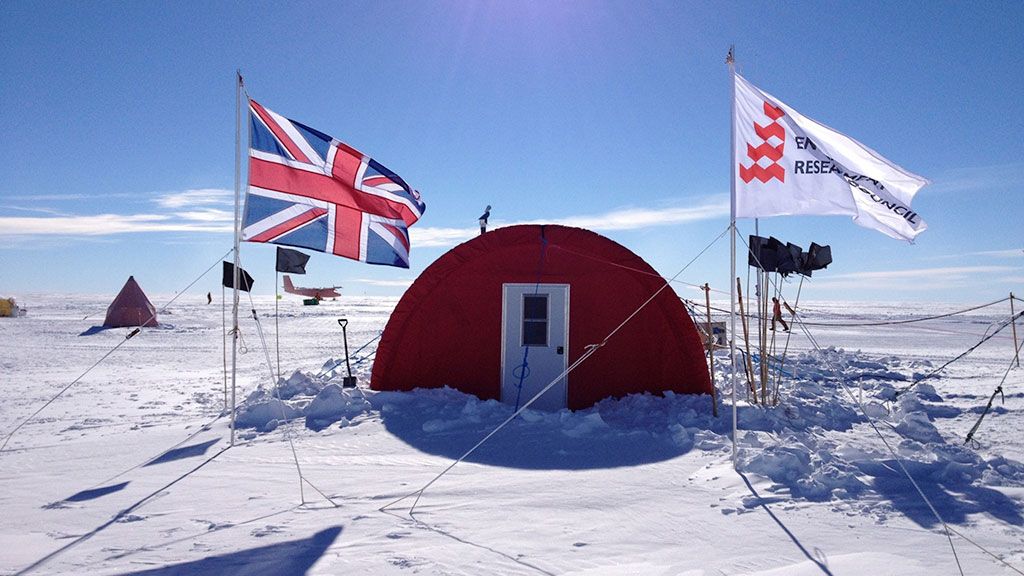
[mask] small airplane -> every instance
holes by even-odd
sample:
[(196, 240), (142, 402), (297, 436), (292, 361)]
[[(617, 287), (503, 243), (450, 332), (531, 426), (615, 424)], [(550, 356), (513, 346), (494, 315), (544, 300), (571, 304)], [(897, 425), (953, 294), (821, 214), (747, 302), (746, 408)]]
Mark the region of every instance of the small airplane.
[(337, 286), (318, 288), (303, 288), (294, 286), (289, 275), (284, 275), (283, 279), (285, 292), (319, 300), (326, 298), (337, 298), (341, 296), (336, 290), (343, 286)]

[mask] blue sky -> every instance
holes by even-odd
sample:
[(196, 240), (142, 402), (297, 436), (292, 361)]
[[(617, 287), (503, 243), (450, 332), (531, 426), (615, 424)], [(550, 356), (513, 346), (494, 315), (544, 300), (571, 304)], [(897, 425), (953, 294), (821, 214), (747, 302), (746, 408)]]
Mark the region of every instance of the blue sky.
[[(490, 203), (493, 225), (543, 221), (582, 225), (614, 238), (670, 277), (727, 227), (730, 166), (730, 81), (724, 58), (730, 44), (736, 44), (738, 69), (748, 80), (806, 115), (862, 141), (902, 167), (933, 180), (913, 201), (929, 226), (913, 246), (854, 225), (846, 216), (761, 219), (761, 233), (806, 246), (812, 241), (832, 245), (835, 263), (804, 286), (804, 297), (816, 299), (979, 302), (1024, 291), (1024, 44), (1019, 40), (1024, 2), (871, 2), (703, 3), (669, 2), (13, 2), (0, 3), (0, 296), (45, 292), (115, 293), (131, 273), (150, 294), (169, 294), (183, 288), (230, 248), (235, 144), (234, 70), (242, 69), (250, 96), (280, 113), (348, 142), (400, 174), (424, 195), (428, 211), (413, 228), (412, 269), (386, 268), (314, 253), (302, 284), (345, 285), (344, 293), (398, 295), (429, 263), (475, 231), (477, 215)], [(680, 277), (728, 290), (728, 241), (723, 238)], [(273, 246), (243, 243), (242, 263), (256, 278), (256, 292), (273, 293)], [(220, 286), (212, 274), (192, 289), (199, 295)], [(700, 293), (681, 284), (676, 291), (691, 299)], [(753, 221), (740, 220), (741, 233), (752, 232)]]

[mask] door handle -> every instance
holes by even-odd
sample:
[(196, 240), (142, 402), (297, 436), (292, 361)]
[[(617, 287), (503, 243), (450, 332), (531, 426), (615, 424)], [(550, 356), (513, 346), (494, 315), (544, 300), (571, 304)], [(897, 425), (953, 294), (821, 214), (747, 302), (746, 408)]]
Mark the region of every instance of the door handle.
[(558, 346), (556, 349), (556, 354), (561, 355), (565, 354), (564, 353), (564, 347), (562, 346)]

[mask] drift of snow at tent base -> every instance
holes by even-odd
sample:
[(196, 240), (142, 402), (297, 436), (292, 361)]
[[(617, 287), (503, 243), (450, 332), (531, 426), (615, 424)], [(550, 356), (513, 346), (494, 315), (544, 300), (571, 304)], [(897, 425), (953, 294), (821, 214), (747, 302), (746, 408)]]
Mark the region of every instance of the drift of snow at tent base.
[(152, 327), (158, 325), (155, 308), (134, 278), (130, 276), (121, 290), (107, 309), (103, 327), (132, 327), (139, 326)]
[[(383, 333), (371, 375), (372, 390), (406, 390), (447, 386), (485, 398), (521, 406), (584, 354), (588, 345), (599, 343), (666, 283), (648, 263), (616, 242), (587, 230), (554, 225), (521, 225), (497, 229), (459, 245), (430, 265), (405, 293), (392, 314)], [(680, 298), (667, 286), (600, 349), (530, 406), (546, 410), (585, 408), (608, 396), (619, 397), (634, 393), (711, 393), (711, 385), (700, 337)]]

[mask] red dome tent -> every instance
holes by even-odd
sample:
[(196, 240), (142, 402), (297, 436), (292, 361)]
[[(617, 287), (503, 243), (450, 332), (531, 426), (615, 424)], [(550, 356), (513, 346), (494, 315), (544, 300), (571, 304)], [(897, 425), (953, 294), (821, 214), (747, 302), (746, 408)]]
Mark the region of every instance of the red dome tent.
[(156, 310), (133, 277), (131, 275), (114, 300), (108, 307), (103, 327), (157, 326)]
[[(455, 247), (428, 267), (404, 294), (385, 327), (372, 370), (372, 390), (406, 390), (449, 386), (480, 397), (520, 405), (531, 398), (585, 352), (586, 345), (598, 343), (664, 285), (665, 280), (638, 256), (612, 240), (586, 230), (553, 225), (522, 225), (496, 229)], [(530, 406), (547, 410), (587, 408), (603, 398), (643, 392), (711, 393), (711, 387), (702, 342), (678, 295), (668, 286), (610, 339), (606, 345)]]

